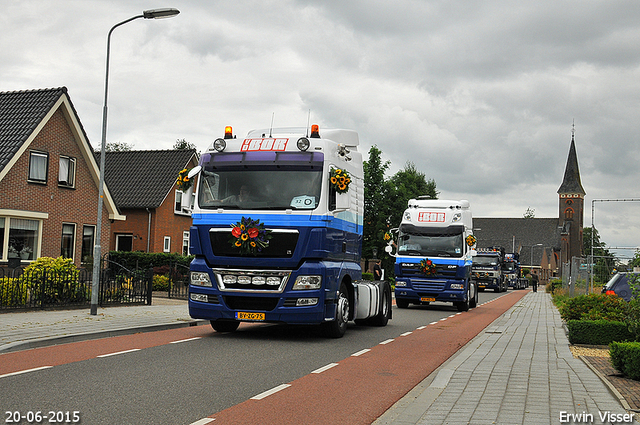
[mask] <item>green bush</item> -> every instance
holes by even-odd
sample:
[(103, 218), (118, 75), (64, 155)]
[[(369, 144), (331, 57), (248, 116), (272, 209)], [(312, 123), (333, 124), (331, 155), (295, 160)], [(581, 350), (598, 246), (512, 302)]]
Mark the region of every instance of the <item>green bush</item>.
[(0, 306), (5, 307), (9, 307), (22, 306), (26, 305), (28, 298), (28, 290), (26, 286), (22, 284), (18, 278), (13, 278), (5, 277), (0, 279)]
[(151, 253), (137, 252), (109, 251), (109, 259), (130, 269), (140, 268), (141, 269), (145, 269), (154, 268), (171, 264), (180, 264), (188, 269), (191, 261), (193, 260), (194, 256), (184, 256), (174, 253)]
[(628, 304), (621, 298), (615, 295), (597, 294), (582, 295), (569, 299), (558, 307), (562, 319), (566, 321), (573, 320), (600, 320), (617, 321), (621, 322), (625, 320)]
[(60, 257), (56, 258), (46, 257), (40, 257), (25, 268), (23, 273), (19, 278), (22, 283), (29, 288), (35, 300), (39, 301), (43, 301), (49, 304), (54, 304), (58, 302), (84, 302), (90, 297), (89, 290), (78, 282), (79, 271), (71, 259)]
[(634, 338), (633, 333), (629, 332), (627, 324), (620, 322), (604, 320), (570, 320), (566, 323), (570, 334), (568, 336), (570, 344), (608, 345), (613, 342), (617, 342), (632, 341)]
[(154, 275), (153, 278), (153, 291), (167, 291), (169, 290), (170, 280), (168, 276), (164, 275)]
[(550, 281), (548, 285), (546, 285), (545, 291), (548, 293), (555, 294), (557, 290), (562, 288), (562, 280), (560, 279), (554, 279)]
[(640, 341), (640, 298), (635, 298), (628, 303), (625, 321), (628, 324), (629, 330), (635, 337), (635, 341)]
[(614, 368), (630, 379), (640, 380), (640, 342), (612, 342), (610, 345), (610, 350), (611, 362)]
[(365, 272), (363, 272), (362, 275), (362, 279), (364, 280), (373, 281), (373, 273)]

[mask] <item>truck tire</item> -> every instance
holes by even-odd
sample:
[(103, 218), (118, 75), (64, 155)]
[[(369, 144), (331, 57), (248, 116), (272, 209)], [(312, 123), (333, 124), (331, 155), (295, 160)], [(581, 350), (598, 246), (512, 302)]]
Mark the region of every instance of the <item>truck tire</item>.
[(478, 293), (477, 286), (475, 282), (470, 282), (469, 284), (469, 288), (473, 287), (473, 295), (469, 303), (469, 307), (471, 308), (475, 308), (477, 307), (478, 297)]
[(212, 320), (211, 323), (212, 328), (217, 332), (234, 332), (239, 326), (240, 322), (236, 320)]
[(382, 297), (381, 301), (380, 310), (378, 314), (370, 320), (370, 325), (382, 327), (386, 326), (388, 322), (391, 317), (392, 302), (391, 291), (390, 285), (386, 282), (381, 282), (382, 290)]
[(337, 301), (336, 315), (335, 320), (324, 324), (326, 335), (331, 338), (341, 338), (346, 332), (350, 309), (348, 293), (346, 285), (342, 282)]
[(396, 306), (399, 308), (404, 309), (408, 308), (409, 304), (409, 301), (402, 299), (397, 299), (396, 297)]

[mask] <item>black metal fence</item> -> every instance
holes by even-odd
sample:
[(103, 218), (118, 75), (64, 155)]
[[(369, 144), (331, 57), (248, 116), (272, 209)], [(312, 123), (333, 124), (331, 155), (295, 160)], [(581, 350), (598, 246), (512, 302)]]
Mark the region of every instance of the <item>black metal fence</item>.
[[(61, 272), (54, 270), (47, 270), (39, 269), (31, 270), (18, 267), (14, 269), (0, 268), (0, 310), (9, 310), (65, 307), (63, 308), (91, 306), (92, 288), (92, 270), (82, 269)], [(128, 304), (151, 304), (152, 298), (153, 270), (131, 269), (114, 262), (105, 257), (101, 266), (98, 300), (100, 306)]]

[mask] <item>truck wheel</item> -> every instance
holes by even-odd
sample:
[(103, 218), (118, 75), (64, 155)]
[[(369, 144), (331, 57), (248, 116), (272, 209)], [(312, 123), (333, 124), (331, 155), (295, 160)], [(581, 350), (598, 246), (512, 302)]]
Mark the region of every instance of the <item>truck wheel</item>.
[(380, 309), (379, 314), (371, 319), (370, 324), (374, 326), (386, 326), (391, 316), (392, 301), (390, 285), (385, 281), (382, 285), (382, 297)]
[(408, 308), (409, 304), (409, 301), (402, 299), (397, 299), (396, 297), (396, 306), (399, 308), (404, 309)]
[(475, 283), (470, 282), (469, 284), (470, 292), (472, 287), (473, 289), (472, 295), (473, 294), (469, 303), (469, 308), (473, 308), (477, 307), (478, 295), (477, 287)]
[(212, 320), (211, 323), (212, 328), (217, 332), (234, 332), (239, 326), (240, 322), (236, 320)]
[(340, 338), (345, 334), (349, 317), (349, 300), (346, 286), (343, 282), (340, 287), (339, 295), (337, 301), (336, 317), (334, 321), (324, 323), (326, 335), (332, 338)]

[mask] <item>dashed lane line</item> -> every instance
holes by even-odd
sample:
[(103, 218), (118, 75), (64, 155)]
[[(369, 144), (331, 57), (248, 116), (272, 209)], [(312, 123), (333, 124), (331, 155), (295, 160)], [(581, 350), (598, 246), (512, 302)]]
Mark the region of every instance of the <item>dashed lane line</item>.
[(287, 388), (291, 386), (290, 384), (283, 384), (278, 386), (259, 394), (253, 397), (250, 398), (253, 400), (261, 400), (269, 396)]

